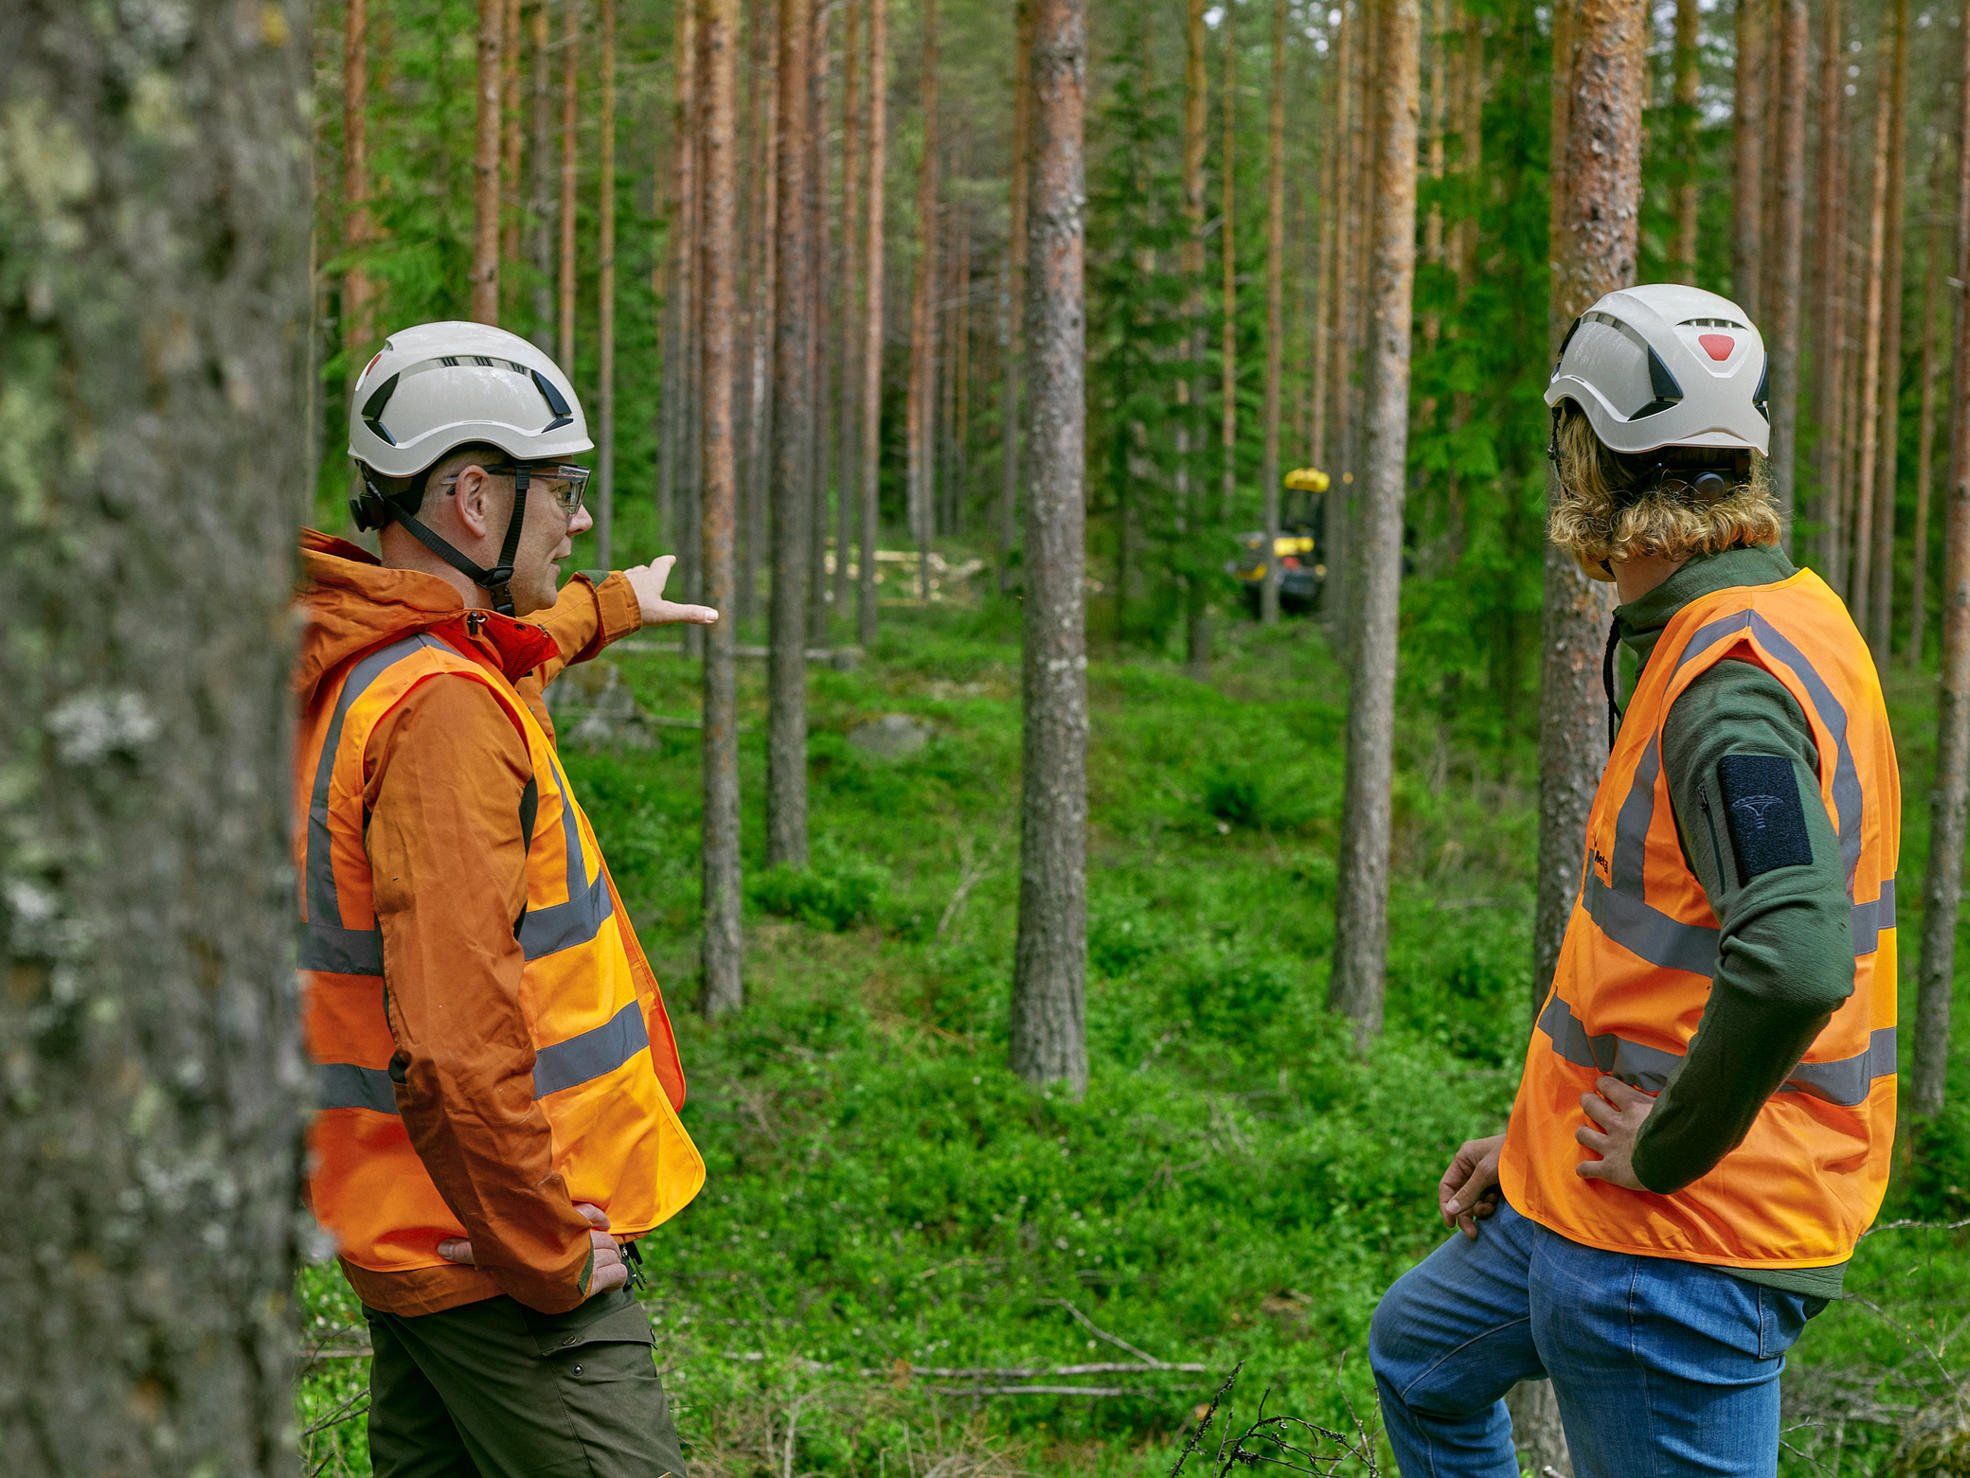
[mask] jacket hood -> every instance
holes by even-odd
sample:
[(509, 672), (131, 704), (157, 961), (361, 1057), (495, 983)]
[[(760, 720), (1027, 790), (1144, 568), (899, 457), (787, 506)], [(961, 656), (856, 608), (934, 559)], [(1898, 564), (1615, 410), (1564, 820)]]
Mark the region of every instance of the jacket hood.
[(484, 610), (468, 610), (456, 591), (442, 579), (425, 572), (386, 566), (358, 545), (312, 530), (302, 530), (300, 550), (303, 574), (295, 602), (304, 619), (293, 682), (304, 704), (311, 703), (321, 682), (349, 659), (392, 640), (426, 630), (443, 635), (453, 646), (514, 680), (556, 654), (554, 641), (542, 627)]

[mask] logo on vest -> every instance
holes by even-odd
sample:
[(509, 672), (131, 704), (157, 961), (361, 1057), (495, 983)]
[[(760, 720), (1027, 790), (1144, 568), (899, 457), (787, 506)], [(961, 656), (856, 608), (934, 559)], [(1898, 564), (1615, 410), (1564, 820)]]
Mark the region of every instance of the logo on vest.
[(1767, 794), (1745, 797), (1735, 800), (1732, 804), (1733, 811), (1741, 812), (1749, 817), (1756, 831), (1765, 831), (1765, 814), (1773, 807), (1781, 803), (1781, 797)]

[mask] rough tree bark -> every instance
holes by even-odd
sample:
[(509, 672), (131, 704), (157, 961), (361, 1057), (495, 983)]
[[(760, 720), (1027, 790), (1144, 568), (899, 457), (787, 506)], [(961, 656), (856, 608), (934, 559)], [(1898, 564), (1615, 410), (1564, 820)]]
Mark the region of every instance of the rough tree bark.
[(923, 119), (923, 146), (918, 180), (917, 221), (920, 245), (914, 280), (911, 316), (911, 353), (906, 401), (906, 472), (909, 521), (919, 556), (919, 597), (927, 604), (930, 598), (930, 557), (935, 534), (934, 483), (931, 448), (935, 383), (936, 316), (934, 309), (939, 231), (937, 205), (937, 0), (925, 0), (920, 102)]
[(20, 0), (0, 19), (0, 343), (10, 432), (0, 537), (0, 910), (0, 1151), (6, 1212), (0, 1219), (0, 1470), (10, 1474), (276, 1473), (294, 1470), (292, 1382), (303, 1075), (292, 979), (293, 874), (289, 835), (292, 541), (313, 472), (303, 461), (310, 201), (310, 16), (304, 3), (218, 7), (179, 22), (144, 9)]
[(807, 210), (810, 110), (811, 0), (780, 0), (778, 48), (778, 193), (781, 204), (774, 358), (774, 455), (771, 606), (768, 674), (767, 865), (805, 866), (807, 855), (807, 815), (805, 653), (807, 542), (812, 536), (808, 475), (813, 431), (809, 343), (812, 307), (810, 214)]
[(862, 371), (859, 539), (857, 597), (857, 638), (866, 647), (874, 642), (877, 625), (875, 553), (879, 508), (881, 387), (886, 271), (886, 184), (888, 75), (887, 0), (869, 0), (869, 67), (868, 192), (865, 254), (866, 286)]
[[(1970, 375), (1961, 371), (1970, 361), (1970, 311), (1958, 304), (1955, 356), (1959, 369), (1953, 391), (1952, 450), (1945, 528), (1946, 549), (1936, 774), (1932, 798), (1930, 844), (1924, 887), (1923, 933), (1917, 975), (1917, 998), (1910, 1110), (1917, 1121), (1932, 1121), (1944, 1110), (1955, 942), (1963, 889), (1965, 852), (1970, 843), (1970, 688)], [(1965, 24), (1958, 154), (1959, 163), (1956, 273), (1959, 283), (1970, 279), (1970, 24)]]
[(1927, 574), (1930, 557), (1929, 530), (1932, 493), (1936, 395), (1936, 349), (1940, 255), (1937, 246), (1937, 229), (1933, 221), (1925, 236), (1925, 254), (1918, 447), (1917, 493), (1912, 546), (1912, 574), (1908, 637), (1903, 659), (1910, 667), (1920, 667), (1926, 639)]
[(1885, 666), (1891, 652), (1894, 578), (1893, 548), (1898, 471), (1900, 394), (1902, 374), (1903, 279), (1909, 29), (1908, 0), (1892, 0), (1889, 13), (1890, 75), (1887, 99), (1889, 130), (1886, 165), (1882, 287), (1883, 301), (1880, 356), (1880, 417), (1874, 487), (1871, 600), (1865, 610), (1855, 608), (1856, 617), (1864, 622), (1871, 647)]
[(597, 505), (594, 511), (599, 567), (613, 569), (613, 546), (615, 407), (615, 263), (616, 221), (615, 134), (616, 112), (616, 0), (600, 0), (601, 42), (601, 92), (598, 200), (599, 235), (598, 258), (599, 413), (597, 444)]
[(1008, 326), (1003, 379), (1001, 430), (1001, 485), (998, 512), (998, 585), (1002, 594), (1013, 588), (1013, 564), (1018, 528), (1017, 493), (1020, 459), (1018, 436), (1020, 413), (1020, 373), (1024, 355), (1022, 325), (1026, 273), (1028, 177), (1026, 165), (1030, 143), (1032, 97), (1029, 74), (1032, 35), (1035, 22), (1034, 0), (1016, 0), (1013, 127), (1011, 147), (1010, 216), (1008, 247)]
[(1024, 438), (1027, 498), (1024, 625), (1021, 879), (1010, 1041), (1011, 1066), (1030, 1083), (1058, 1083), (1078, 1097), (1087, 1081), (1084, 1023), (1087, 714), (1083, 561), (1085, 428), (1084, 207), (1083, 128), (1087, 50), (1085, 0), (1032, 0), (1035, 13), (1029, 73), (1033, 94), (1026, 336), (1031, 373)]
[(1698, 0), (1677, 0), (1674, 25), (1673, 58), (1675, 119), (1674, 210), (1673, 242), (1670, 254), (1670, 272), (1675, 281), (1692, 284), (1697, 282), (1699, 189), (1698, 184), (1697, 143), (1700, 78), (1699, 53), (1700, 28)]
[[(1377, 45), (1374, 87), (1375, 188), (1369, 239), (1373, 284), (1367, 363), (1367, 449), (1358, 531), (1358, 656), (1350, 673), (1345, 790), (1336, 901), (1336, 942), (1328, 1005), (1355, 1021), (1357, 1042), (1363, 1046), (1380, 1032), (1383, 1013), (1394, 705), (1416, 227), (1416, 158), (1421, 25), (1419, 0), (1375, 0)], [(1283, 49), (1283, 27), (1276, 23), (1275, 44)]]
[[(1179, 258), (1180, 273), (1186, 286), (1184, 321), (1186, 325), (1183, 357), (1193, 376), (1201, 375), (1204, 356), (1203, 318), (1206, 259), (1206, 73), (1204, 0), (1188, 0), (1182, 143), (1182, 184), (1185, 232)], [(1178, 385), (1175, 482), (1177, 553), (1181, 568), (1186, 657), (1194, 675), (1207, 670), (1210, 658), (1206, 575), (1195, 556), (1194, 541), (1207, 521), (1202, 517), (1201, 478), (1193, 478), (1192, 460), (1205, 441), (1197, 413), (1203, 400), (1202, 383), (1187, 376)]]
[(1268, 224), (1266, 353), (1264, 374), (1262, 483), (1267, 556), (1265, 585), (1262, 594), (1262, 620), (1271, 624), (1278, 619), (1278, 561), (1274, 552), (1280, 524), (1281, 441), (1281, 388), (1284, 342), (1283, 302), (1285, 261), (1285, 87), (1288, 12), (1286, 0), (1275, 0), (1272, 29), (1272, 53), (1268, 143)]
[[(1556, 91), (1569, 99), (1563, 128), (1553, 140), (1554, 226), (1549, 331), (1555, 349), (1570, 322), (1604, 293), (1635, 281), (1640, 188), (1641, 114), (1647, 13), (1643, 0), (1572, 0), (1563, 50), (1556, 54)], [(1571, 559), (1549, 543), (1545, 546), (1542, 639), (1540, 847), (1535, 934), (1534, 1012), (1546, 993), (1576, 890), (1587, 813), (1606, 755), (1600, 658), (1613, 605), (1611, 586), (1587, 579)]]
[(343, 347), (351, 365), (359, 365), (372, 351), (374, 289), (362, 256), (372, 238), (367, 153), (367, 108), (368, 86), (367, 43), (367, 0), (348, 0), (344, 27), (343, 154), (344, 247), (351, 261), (343, 277)]
[(1877, 104), (1871, 156), (1873, 186), (1870, 206), (1861, 348), (1858, 420), (1858, 471), (1850, 539), (1851, 575), (1847, 603), (1865, 632), (1868, 627), (1873, 595), (1875, 486), (1883, 372), (1882, 353), (1883, 279), (1888, 181), (1886, 164), (1890, 124), (1890, 93), (1883, 89)]
[(1797, 438), (1800, 390), (1800, 336), (1804, 216), (1809, 15), (1806, 0), (1781, 0), (1774, 42), (1778, 122), (1775, 188), (1779, 230), (1773, 249), (1776, 259), (1771, 277), (1774, 286), (1762, 326), (1768, 344), (1771, 472), (1784, 529), (1790, 530), (1796, 505)]
[(476, 112), (474, 168), (475, 231), (470, 272), (470, 316), (481, 323), (498, 324), (499, 304), (501, 121), (504, 0), (480, 0), (477, 41)]
[(1763, 90), (1766, 50), (1761, 14), (1767, 0), (1737, 0), (1736, 25), (1735, 93), (1733, 105), (1732, 280), (1735, 299), (1756, 320), (1762, 307), (1758, 300), (1760, 230), (1765, 166), (1763, 156), (1765, 105)]
[(702, 1010), (715, 1018), (742, 1005), (740, 913), (740, 806), (737, 749), (736, 630), (730, 614), (734, 588), (734, 544), (737, 485), (733, 392), (737, 361), (737, 296), (735, 262), (737, 243), (736, 91), (739, 0), (697, 0), (703, 100), (699, 138), (702, 162), (702, 290), (706, 308), (702, 347), (703, 446), (701, 541), (705, 600), (724, 617), (707, 632), (704, 646), (702, 757), (704, 815), (702, 857), (704, 928)]
[(579, 0), (564, 0), (562, 54), (561, 180), (560, 184), (556, 359), (566, 373), (573, 373), (575, 334), (576, 288), (576, 212), (578, 93), (577, 55), (579, 36)]

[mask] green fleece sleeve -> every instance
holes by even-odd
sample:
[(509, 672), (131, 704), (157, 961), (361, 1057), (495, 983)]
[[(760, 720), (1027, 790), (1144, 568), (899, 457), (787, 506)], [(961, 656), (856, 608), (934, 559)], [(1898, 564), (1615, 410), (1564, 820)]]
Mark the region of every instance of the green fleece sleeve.
[[(1698, 677), (1677, 701), (1665, 722), (1662, 758), (1685, 857), (1701, 883), (1720, 923), (1718, 968), (1706, 1007), (1681, 1069), (1660, 1095), (1634, 1147), (1633, 1166), (1637, 1178), (1654, 1192), (1671, 1193), (1706, 1173), (1745, 1137), (1763, 1104), (1787, 1078), (1854, 985), (1851, 915), (1838, 839), (1820, 794), (1817, 751), (1803, 711), (1778, 679), (1750, 662), (1725, 660)], [(1811, 861), (1743, 875), (1719, 789), (1719, 762), (1732, 755), (1779, 756), (1790, 761), (1798, 787)]]

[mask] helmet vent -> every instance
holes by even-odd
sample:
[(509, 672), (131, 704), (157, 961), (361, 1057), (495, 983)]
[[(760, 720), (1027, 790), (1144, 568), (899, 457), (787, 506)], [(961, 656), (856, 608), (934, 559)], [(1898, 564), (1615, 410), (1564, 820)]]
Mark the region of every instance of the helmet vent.
[(382, 414), (399, 381), (400, 375), (393, 374), (377, 388), (365, 404), (362, 411), (362, 418), (371, 430), (386, 444), (395, 447), (396, 442), (381, 420)]
[(1684, 393), (1679, 382), (1651, 345), (1648, 350), (1648, 364), (1651, 388), (1655, 398), (1635, 413), (1630, 419), (1637, 420), (1668, 410), (1682, 401)]
[(545, 430), (553, 430), (570, 423), (573, 419), (571, 406), (555, 385), (537, 370), (529, 370), (532, 380), (542, 394), (554, 416)]

